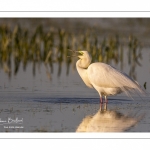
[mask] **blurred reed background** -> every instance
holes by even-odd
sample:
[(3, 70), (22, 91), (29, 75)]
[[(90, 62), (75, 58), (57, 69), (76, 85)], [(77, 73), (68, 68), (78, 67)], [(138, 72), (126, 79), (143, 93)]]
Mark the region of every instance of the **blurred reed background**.
[[(136, 65), (140, 65), (140, 61), (142, 58), (142, 48), (149, 46), (148, 40), (150, 28), (150, 19), (139, 19), (141, 18), (130, 19), (124, 18), (120, 19), (118, 18), (96, 19), (84, 18), (86, 19), (78, 18), (71, 19), (59, 18), (36, 18), (32, 19), (24, 18), (26, 19), (16, 18), (9, 18), (5, 19), (1, 18), (0, 21), (0, 69), (4, 71), (11, 78), (12, 74), (16, 75), (22, 63), (24, 72), (29, 64), (33, 64), (32, 74), (35, 76), (37, 66), (44, 64), (49, 72), (53, 73), (54, 68), (52, 64), (57, 63), (59, 67), (58, 72), (58, 76), (61, 76), (62, 63), (65, 63), (67, 68), (66, 75), (69, 75), (70, 65), (74, 70), (76, 61), (74, 58), (68, 58), (67, 56), (69, 53), (68, 49), (77, 50), (85, 50), (89, 51), (92, 56), (92, 62), (98, 61), (108, 63), (120, 64), (120, 68), (122, 71), (123, 67), (124, 61), (128, 61), (128, 64), (130, 67), (129, 75), (136, 79), (135, 69)], [(124, 60), (124, 51), (127, 51), (128, 60)]]

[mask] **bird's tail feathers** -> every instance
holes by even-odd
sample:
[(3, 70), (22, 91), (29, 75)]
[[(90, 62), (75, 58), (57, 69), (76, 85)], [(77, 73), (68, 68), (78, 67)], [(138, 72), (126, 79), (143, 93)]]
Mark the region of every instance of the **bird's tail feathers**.
[(142, 96), (146, 96), (147, 94), (145, 90), (143, 89), (142, 88), (138, 83), (139, 82), (135, 81), (125, 74), (121, 73), (122, 72), (118, 73), (115, 72), (115, 74), (112, 73), (112, 76), (115, 76), (115, 81), (113, 77), (111, 81), (111, 83), (112, 81), (115, 86), (116, 84), (116, 88), (118, 85), (124, 93), (125, 92), (127, 96), (132, 97), (131, 95), (134, 94), (138, 94), (141, 98), (141, 93), (142, 95)]

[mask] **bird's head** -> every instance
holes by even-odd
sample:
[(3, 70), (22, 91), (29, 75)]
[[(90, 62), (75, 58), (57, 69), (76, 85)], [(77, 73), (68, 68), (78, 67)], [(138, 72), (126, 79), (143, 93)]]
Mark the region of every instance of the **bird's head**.
[(79, 51), (69, 50), (71, 51), (76, 55), (69, 56), (67, 57), (78, 56), (76, 57), (80, 58), (80, 63), (79, 61), (80, 65), (81, 66), (84, 68), (87, 68), (90, 64), (92, 59), (89, 53), (87, 52), (89, 51)]
[(89, 53), (87, 52), (89, 51), (81, 51), (69, 50), (71, 51), (76, 55), (69, 56), (67, 57), (72, 57), (76, 56), (81, 59), (82, 59), (86, 58), (91, 59), (91, 57)]
[(91, 59), (91, 57), (88, 52), (89, 51), (77, 51), (79, 55), (78, 54), (78, 58), (83, 59), (87, 58), (90, 59)]

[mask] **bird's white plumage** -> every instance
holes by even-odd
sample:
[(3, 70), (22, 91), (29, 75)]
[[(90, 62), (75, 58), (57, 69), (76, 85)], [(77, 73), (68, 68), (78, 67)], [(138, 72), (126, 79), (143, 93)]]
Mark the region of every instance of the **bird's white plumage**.
[(141, 88), (139, 86), (135, 81), (130, 78), (125, 74), (119, 71), (113, 67), (109, 65), (102, 63), (94, 63), (90, 65), (87, 70), (88, 77), (90, 81), (96, 88), (100, 93), (104, 93), (101, 95), (113, 95), (122, 92), (122, 91), (127, 92), (130, 90), (134, 91), (135, 90), (139, 90), (137, 91), (142, 92)]
[(104, 63), (100, 63), (100, 62), (90, 64), (91, 60), (91, 57), (87, 51), (82, 51), (78, 52), (82, 55), (78, 56), (80, 59), (77, 61), (76, 66), (79, 74), (87, 86), (92, 88), (93, 87), (97, 90), (100, 95), (101, 96), (105, 96), (118, 94), (122, 92), (124, 92), (127, 94), (128, 94), (132, 91), (133, 92), (137, 92), (144, 93), (144, 91), (140, 88), (139, 84), (132, 79), (126, 74), (122, 72), (111, 66)]

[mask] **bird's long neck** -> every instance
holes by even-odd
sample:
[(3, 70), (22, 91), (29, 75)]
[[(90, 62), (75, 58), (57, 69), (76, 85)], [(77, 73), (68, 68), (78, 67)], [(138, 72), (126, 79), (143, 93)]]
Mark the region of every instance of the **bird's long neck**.
[[(81, 65), (81, 61), (83, 60), (79, 59), (76, 64), (76, 67), (79, 74), (82, 79), (87, 86), (91, 88), (93, 87), (90, 82), (88, 78), (87, 72), (87, 68), (84, 67), (86, 66), (82, 67)], [(88, 64), (88, 66), (89, 66), (89, 65)]]
[(86, 72), (86, 69), (85, 68), (81, 66), (81, 59), (79, 59), (76, 63), (76, 67), (78, 72), (81, 77), (84, 76), (85, 76)]

